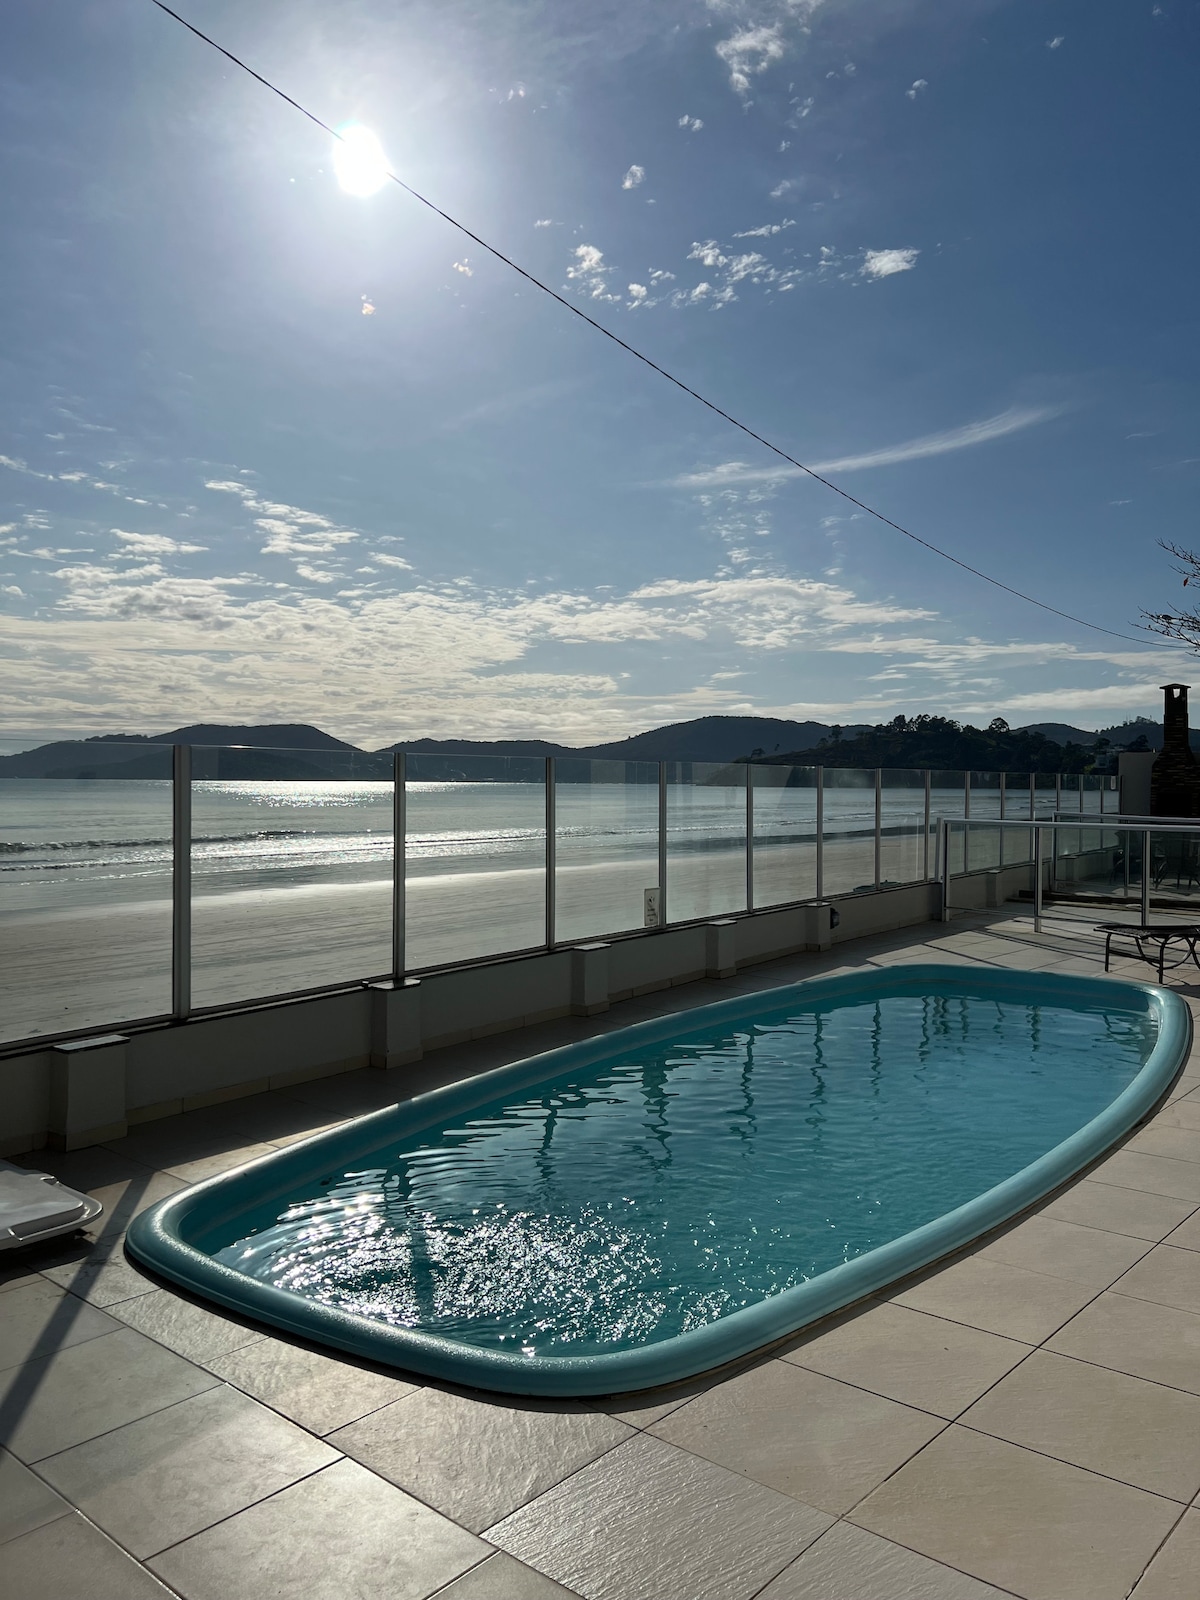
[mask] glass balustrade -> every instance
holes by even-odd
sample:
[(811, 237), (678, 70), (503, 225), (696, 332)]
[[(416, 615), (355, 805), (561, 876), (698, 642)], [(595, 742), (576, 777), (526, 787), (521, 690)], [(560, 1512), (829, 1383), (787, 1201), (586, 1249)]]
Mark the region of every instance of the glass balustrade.
[(657, 763), (560, 758), (555, 761), (556, 871), (555, 933), (557, 942), (572, 942), (640, 929), (657, 916), (656, 901), (647, 894), (658, 890), (659, 868), (658, 840), (659, 768)]

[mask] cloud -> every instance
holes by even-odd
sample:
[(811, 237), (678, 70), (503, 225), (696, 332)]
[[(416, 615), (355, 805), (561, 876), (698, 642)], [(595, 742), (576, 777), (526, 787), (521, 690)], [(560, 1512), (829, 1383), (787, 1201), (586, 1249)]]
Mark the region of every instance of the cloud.
[(197, 553), (207, 550), (207, 546), (179, 541), (164, 535), (155, 534), (149, 535), (114, 528), (109, 531), (125, 546), (130, 555), (145, 556), (155, 554), (186, 554)]
[(629, 168), (621, 182), (622, 190), (631, 190), (644, 182), (646, 174), (644, 167), (634, 163)]
[(910, 100), (914, 100), (928, 88), (928, 81), (922, 78), (914, 81), (910, 88), (906, 91), (906, 95)]
[(770, 65), (783, 57), (786, 48), (780, 24), (748, 26), (716, 45), (716, 52), (729, 70), (731, 87), (742, 97), (749, 93), (752, 77), (765, 72)]
[(732, 238), (745, 238), (772, 237), (791, 227), (795, 226), (795, 219), (784, 219), (780, 222), (765, 224), (754, 228), (733, 233)]
[[(993, 417), (872, 451), (814, 462), (811, 470), (826, 476), (876, 468), (968, 449), (1023, 430), (1061, 414), (1063, 408), (1048, 406), (1009, 407)], [(777, 466), (755, 467), (740, 461), (729, 461), (710, 469), (682, 475), (667, 482), (669, 487), (692, 489), (731, 487), (739, 484), (776, 482), (806, 476), (800, 469), (781, 463)]]
[(413, 570), (411, 563), (403, 558), (382, 553), (376, 553), (371, 556), (372, 560), (382, 565), (405, 570)]
[(468, 263), (470, 258), (465, 258), (461, 261), (456, 261), (452, 263), (452, 269), (459, 273), (469, 277), (473, 276), (473, 272)]
[(0, 588), (0, 593), (19, 598), (24, 598), (24, 592), (18, 585), (6, 585)]
[(536, 219), (533, 225), (535, 229), (541, 229), (551, 227), (556, 225), (552, 218)]
[(702, 119), (685, 114), (678, 119), (678, 126), (689, 131), (694, 132), (702, 130), (704, 126)]
[(211, 491), (230, 494), (240, 498), (247, 509), (254, 514), (254, 525), (269, 537), (260, 552), (306, 558), (318, 554), (328, 554), (360, 537), (356, 531), (341, 528), (323, 516), (289, 504), (266, 500), (248, 485), (236, 480), (207, 480), (204, 486)]
[(1053, 50), (1059, 49), (1065, 41), (1065, 35), (1058, 35), (1051, 39), (1046, 41), (1046, 48)]
[(863, 276), (878, 279), (912, 270), (920, 253), (919, 248), (905, 248), (901, 249), (865, 250), (861, 272)]
[(567, 269), (567, 279), (591, 299), (602, 301), (616, 301), (619, 297), (608, 290), (606, 279), (613, 269), (604, 265), (603, 253), (595, 246), (583, 243), (573, 250), (574, 264)]

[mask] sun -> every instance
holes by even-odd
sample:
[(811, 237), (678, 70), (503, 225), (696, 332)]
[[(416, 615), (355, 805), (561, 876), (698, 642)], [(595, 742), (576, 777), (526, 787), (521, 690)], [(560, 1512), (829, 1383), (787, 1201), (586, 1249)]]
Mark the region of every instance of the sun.
[(387, 160), (379, 140), (375, 134), (362, 125), (351, 123), (340, 127), (333, 149), (333, 164), (336, 177), (342, 189), (350, 194), (363, 197), (372, 195), (386, 182), (389, 175)]

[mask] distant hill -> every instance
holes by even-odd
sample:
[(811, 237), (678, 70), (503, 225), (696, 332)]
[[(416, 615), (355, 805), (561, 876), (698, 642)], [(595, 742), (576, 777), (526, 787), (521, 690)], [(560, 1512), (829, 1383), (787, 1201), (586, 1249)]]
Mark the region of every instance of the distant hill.
[[(72, 779), (103, 777), (107, 779), (159, 778), (171, 775), (170, 745), (178, 743), (199, 747), (246, 746), (281, 752), (279, 756), (224, 749), (220, 755), (197, 747), (193, 758), (197, 775), (246, 778), (349, 776), (354, 765), (366, 763), (370, 770), (352, 775), (372, 775), (384, 765), (365, 756), (363, 752), (311, 725), (196, 725), (180, 728), (158, 735), (104, 735), (78, 741), (59, 741), (0, 759), (0, 777)], [(289, 759), (283, 751), (313, 752), (313, 757)]]
[[(544, 740), (416, 739), (368, 753), (309, 724), (192, 724), (156, 735), (116, 734), (52, 743), (0, 759), (0, 777), (141, 778), (168, 776), (170, 744), (192, 744), (196, 776), (254, 779), (385, 778), (391, 771), (391, 753), (399, 748), (411, 753), (414, 775), (431, 780), (481, 776), (481, 768), (465, 758), (501, 756), (532, 763), (553, 756), (618, 761), (670, 760), (722, 764), (746, 759), (852, 765), (971, 767), (981, 771), (1002, 764), (1009, 770), (1077, 770), (1091, 759), (1091, 750), (1102, 737), (1118, 748), (1144, 736), (1150, 749), (1162, 748), (1162, 724), (1141, 718), (1095, 732), (1052, 721), (1008, 730), (1002, 751), (984, 737), (988, 730), (961, 729), (943, 719), (900, 719), (910, 730), (924, 722), (929, 737), (915, 742), (911, 732), (897, 741), (894, 724), (873, 729), (863, 723), (835, 727), (820, 722), (749, 716), (708, 716), (649, 730), (621, 740), (577, 748)], [(979, 736), (973, 741), (943, 737), (950, 728)], [(1200, 730), (1194, 730), (1191, 742), (1200, 750)], [(932, 738), (933, 723), (944, 731)]]

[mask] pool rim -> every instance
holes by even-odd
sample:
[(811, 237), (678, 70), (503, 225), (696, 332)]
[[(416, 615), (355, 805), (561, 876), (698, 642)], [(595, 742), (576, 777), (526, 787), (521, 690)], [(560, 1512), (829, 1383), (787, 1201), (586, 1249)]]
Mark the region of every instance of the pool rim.
[[(1162, 1100), (1187, 1060), (1194, 1030), (1191, 1009), (1178, 994), (1153, 984), (1107, 978), (932, 963), (903, 963), (810, 979), (681, 1010), (518, 1060), (343, 1122), (172, 1194), (135, 1217), (128, 1230), (125, 1250), (134, 1261), (202, 1299), (305, 1340), (432, 1379), (503, 1393), (560, 1398), (636, 1392), (692, 1378), (764, 1349), (954, 1253), (1018, 1215), (1095, 1162)], [(1158, 1037), (1137, 1075), (1102, 1111), (1045, 1154), (971, 1200), (910, 1232), (795, 1286), (691, 1331), (631, 1349), (584, 1356), (531, 1356), (474, 1346), (440, 1334), (389, 1325), (265, 1284), (215, 1260), (183, 1237), (187, 1224), (224, 1203), (235, 1214), (251, 1208), (253, 1187), (288, 1188), (309, 1172), (334, 1165), (343, 1146), (352, 1153), (372, 1146), (372, 1130), (394, 1120), (405, 1137), (487, 1104), (501, 1094), (534, 1087), (576, 1067), (590, 1067), (632, 1046), (662, 1043), (683, 1028), (748, 1021), (796, 1001), (867, 999), (940, 990), (989, 994), (1012, 1001), (1114, 1002), (1119, 1009), (1147, 1009), (1157, 1014)]]

